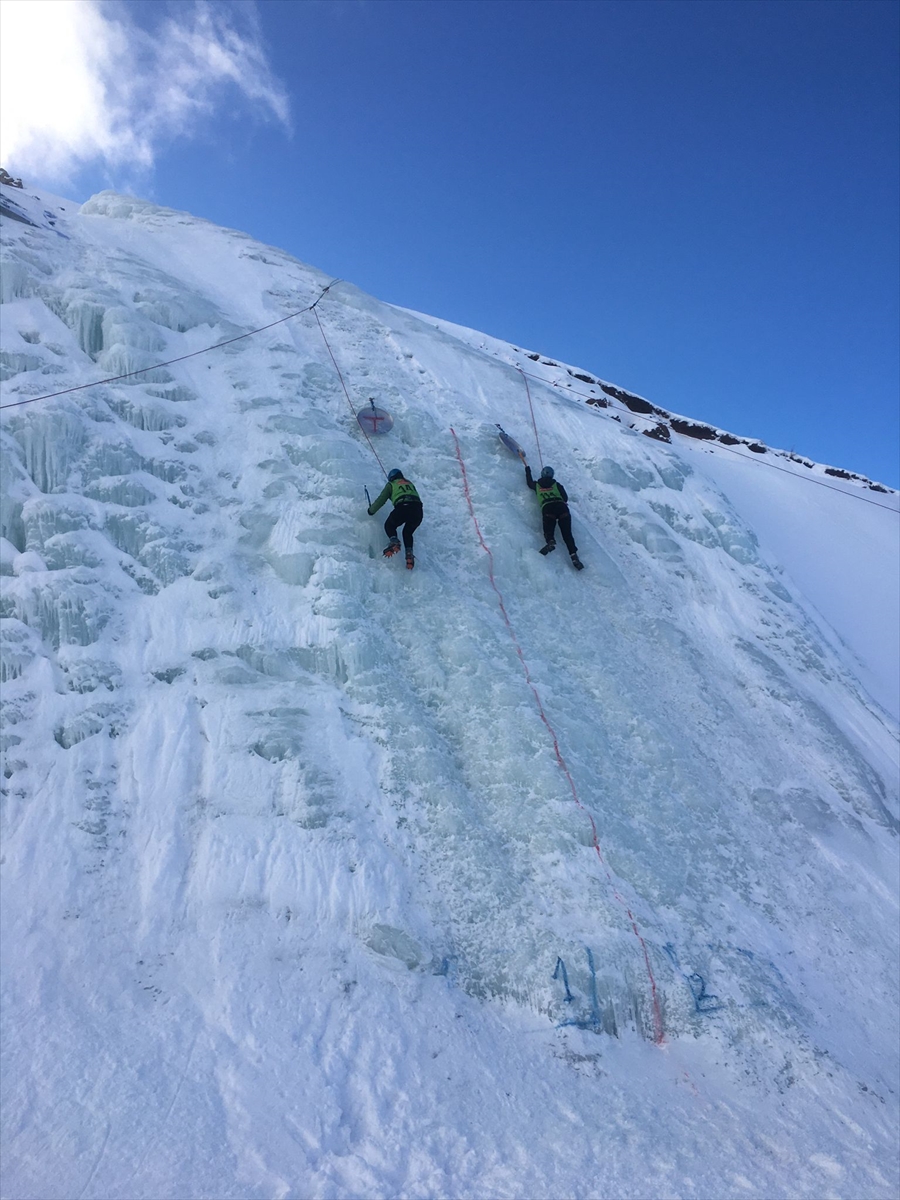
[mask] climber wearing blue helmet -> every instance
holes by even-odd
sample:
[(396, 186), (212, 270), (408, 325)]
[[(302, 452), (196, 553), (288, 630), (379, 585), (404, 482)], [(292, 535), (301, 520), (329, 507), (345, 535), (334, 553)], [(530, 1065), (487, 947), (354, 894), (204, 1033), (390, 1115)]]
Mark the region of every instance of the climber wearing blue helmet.
[(583, 569), (572, 533), (571, 515), (568, 506), (568, 497), (564, 486), (555, 479), (553, 467), (543, 466), (538, 480), (534, 479), (523, 452), (520, 456), (525, 466), (525, 474), (527, 486), (536, 493), (540, 506), (545, 544), (540, 550), (540, 554), (547, 555), (555, 548), (556, 544), (554, 536), (557, 524), (570, 555), (574, 567), (579, 570)]
[(386, 485), (377, 498), (372, 502), (367, 510), (369, 515), (373, 515), (390, 497), (394, 507), (384, 524), (385, 531), (389, 539), (388, 545), (383, 552), (385, 557), (390, 557), (400, 551), (400, 541), (397, 535), (399, 528), (403, 526), (403, 541), (406, 553), (406, 564), (408, 569), (414, 568), (413, 533), (422, 521), (423, 515), (423, 506), (416, 488), (404, 475), (400, 469), (394, 468), (388, 473)]

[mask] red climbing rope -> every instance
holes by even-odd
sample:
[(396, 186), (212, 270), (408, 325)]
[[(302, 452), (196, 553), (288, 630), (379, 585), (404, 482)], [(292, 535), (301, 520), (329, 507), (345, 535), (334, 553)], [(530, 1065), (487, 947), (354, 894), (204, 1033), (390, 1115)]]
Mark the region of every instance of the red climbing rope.
[(538, 690), (534, 683), (522, 649), (507, 611), (503, 597), (495, 579), (493, 555), (483, 536), (474, 508), (466, 469), (457, 435), (450, 427), (461, 472), (466, 500), (479, 543), (488, 556), (490, 583), (497, 596), (499, 607), (524, 673), (526, 681), (534, 696), (540, 717), (551, 738), (557, 762), (567, 781), (575, 803), (588, 817), (592, 832), (592, 845), (616, 900), (626, 912), (633, 932), (641, 947), (650, 986), (654, 1026), (654, 1042), (661, 1046), (665, 1040), (663, 1022), (657, 987), (646, 943), (640, 932), (635, 918), (626, 900), (621, 896), (613, 876), (603, 856), (594, 817), (580, 800), (574, 780), (561, 751), (557, 735), (548, 718)]
[(517, 369), (522, 376), (526, 389), (534, 434), (538, 453), (538, 458), (541, 468), (543, 468), (543, 462), (533, 406), (527, 374), (523, 371), (521, 367), (517, 367)]
[[(312, 310), (316, 320), (341, 384), (349, 406), (354, 415), (357, 415), (343, 377), (326, 335), (317, 311), (313, 305)], [(358, 422), (373, 454), (386, 478), (387, 472), (369, 436), (362, 423)]]

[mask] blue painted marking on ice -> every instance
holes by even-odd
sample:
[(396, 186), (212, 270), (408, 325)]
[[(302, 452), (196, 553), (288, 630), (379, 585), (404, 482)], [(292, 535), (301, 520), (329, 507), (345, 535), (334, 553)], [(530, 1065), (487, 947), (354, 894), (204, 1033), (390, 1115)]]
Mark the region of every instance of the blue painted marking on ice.
[(706, 992), (706, 981), (699, 973), (695, 972), (685, 977), (694, 1000), (696, 1013), (706, 1014), (717, 1011), (725, 1006), (719, 1002), (718, 996)]
[[(731, 1002), (731, 1007), (739, 1009), (772, 1007), (773, 1002), (782, 1007), (795, 1007), (788, 983), (780, 970), (772, 960), (761, 956), (752, 950), (727, 943), (721, 944), (707, 943), (707, 949), (718, 957), (720, 969), (728, 970), (728, 956), (737, 954), (755, 967), (760, 974), (757, 979), (757, 987), (762, 984), (770, 989), (773, 994), (771, 999), (756, 998), (744, 1003)], [(695, 1011), (703, 1016), (726, 1009), (727, 1005), (716, 995), (707, 991), (707, 983), (703, 975), (696, 971), (688, 973), (683, 969), (675, 945), (669, 941), (663, 948), (673, 967), (684, 980), (692, 995)], [(771, 978), (765, 980), (767, 972)]]
[(697, 971), (687, 974), (682, 970), (676, 949), (670, 941), (662, 947), (672, 963), (675, 970), (679, 972), (690, 990), (696, 1012), (704, 1015), (718, 1011), (725, 1006), (719, 1002), (719, 997), (706, 991), (706, 981)]
[(555, 969), (552, 977), (555, 981), (561, 974), (565, 989), (565, 1002), (571, 1002), (574, 998), (570, 990), (566, 968), (563, 960), (558, 955)]
[(680, 970), (680, 965), (677, 953), (673, 943), (669, 942), (664, 944), (663, 949), (669, 958), (676, 970)]
[[(596, 1032), (602, 1029), (602, 1021), (597, 994), (596, 979), (596, 973), (593, 954), (590, 948), (586, 947), (586, 952), (590, 975), (590, 1013), (588, 1017), (581, 1019), (575, 1018), (558, 1023), (557, 1028), (572, 1027), (589, 1030)], [(565, 982), (568, 992), (568, 985), (563, 962), (559, 957), (557, 963), (562, 964)], [(569, 995), (567, 999), (573, 998)]]
[(596, 983), (596, 974), (593, 955), (591, 949), (586, 947), (586, 952), (590, 971), (591, 985), (591, 1006), (592, 1018), (595, 1023), (599, 1023), (600, 1017)]

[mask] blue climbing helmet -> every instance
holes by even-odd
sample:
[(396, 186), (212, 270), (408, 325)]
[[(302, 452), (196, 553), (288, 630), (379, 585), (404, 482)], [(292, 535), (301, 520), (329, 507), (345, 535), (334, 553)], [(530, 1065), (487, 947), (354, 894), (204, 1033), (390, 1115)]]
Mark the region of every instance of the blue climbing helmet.
[(545, 465), (541, 471), (540, 478), (554, 478), (554, 469), (550, 466)]
[(400, 469), (394, 468), (388, 474), (387, 478), (390, 483), (398, 479), (403, 478), (403, 474)]

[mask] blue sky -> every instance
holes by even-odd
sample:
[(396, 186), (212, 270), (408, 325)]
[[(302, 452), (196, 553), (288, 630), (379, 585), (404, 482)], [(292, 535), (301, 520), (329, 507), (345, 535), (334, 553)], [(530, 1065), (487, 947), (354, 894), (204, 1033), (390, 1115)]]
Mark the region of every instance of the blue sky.
[[(67, 164), (67, 191), (35, 161), (26, 181), (49, 184), (78, 199), (111, 184), (244, 230), (383, 299), (473, 327), (594, 372), (665, 407), (899, 486), (898, 142), (899, 6), (892, 2), (651, 2), (407, 0), (266, 0), (262, 3), (87, 3), (107, 25), (130, 39), (127, 75), (146, 75), (141, 101), (118, 119), (119, 150), (85, 147)], [(203, 77), (203, 52), (193, 50), (196, 75), (181, 101), (159, 111), (180, 29), (235, 51), (236, 79)], [(122, 51), (104, 65), (109, 96), (126, 84)], [(11, 164), (26, 175), (27, 152)]]

